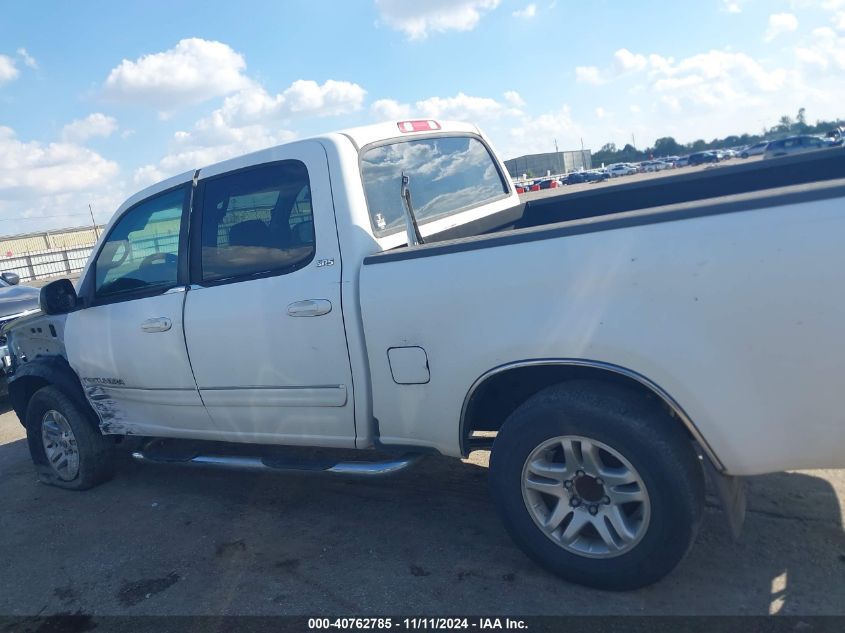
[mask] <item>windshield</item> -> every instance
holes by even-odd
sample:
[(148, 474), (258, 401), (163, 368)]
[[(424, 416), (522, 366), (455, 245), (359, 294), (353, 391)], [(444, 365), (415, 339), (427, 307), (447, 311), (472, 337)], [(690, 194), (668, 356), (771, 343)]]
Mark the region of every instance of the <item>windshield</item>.
[(404, 214), (400, 194), (402, 173), (408, 176), (415, 214), (419, 225), (481, 205), (507, 194), (507, 187), (499, 169), (485, 145), (474, 137), (429, 137), (376, 146), (364, 151), (361, 165), (362, 177), (373, 229), (378, 237), (401, 230), (404, 225)]

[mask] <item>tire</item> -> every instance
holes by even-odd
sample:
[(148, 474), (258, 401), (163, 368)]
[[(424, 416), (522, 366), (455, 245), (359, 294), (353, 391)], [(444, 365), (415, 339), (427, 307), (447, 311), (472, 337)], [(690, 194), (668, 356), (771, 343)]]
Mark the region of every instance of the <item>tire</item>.
[(744, 152), (741, 154), (741, 158), (743, 159), (747, 159), (749, 156), (750, 155), (746, 152)]
[(47, 386), (38, 390), (32, 397), (27, 408), (26, 417), (27, 439), (31, 455), (41, 482), (67, 489), (82, 490), (91, 488), (112, 478), (114, 471), (113, 445), (100, 432), (90, 413), (59, 389), (53, 386)]
[[(701, 522), (704, 498), (704, 478), (702, 465), (685, 430), (663, 410), (662, 404), (633, 390), (604, 383), (575, 381), (547, 387), (527, 400), (508, 417), (494, 442), (490, 463), (490, 480), (495, 504), (512, 539), (539, 565), (571, 582), (605, 590), (629, 590), (655, 583), (675, 568), (691, 548)], [(608, 480), (588, 476), (597, 462), (586, 456), (599, 454), (597, 471)], [(581, 476), (571, 473), (566, 455), (570, 455)], [(541, 529), (541, 521), (553, 526), (563, 516), (558, 529)], [(636, 483), (613, 485), (636, 476)], [(618, 500), (641, 497), (642, 501), (630, 503)], [(621, 523), (614, 523), (620, 512), (624, 515)], [(536, 477), (537, 468), (545, 476)], [(575, 540), (569, 532), (575, 527)]]

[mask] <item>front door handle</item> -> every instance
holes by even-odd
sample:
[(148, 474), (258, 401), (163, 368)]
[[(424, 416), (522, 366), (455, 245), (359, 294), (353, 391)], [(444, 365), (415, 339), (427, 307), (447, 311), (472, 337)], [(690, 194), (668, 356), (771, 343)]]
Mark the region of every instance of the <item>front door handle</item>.
[(323, 315), (329, 313), (332, 309), (332, 305), (329, 300), (321, 299), (314, 299), (312, 300), (305, 300), (292, 303), (288, 306), (288, 315), (295, 317), (307, 317)]
[(148, 319), (141, 323), (141, 330), (148, 333), (163, 332), (170, 330), (172, 326), (172, 323), (170, 319), (166, 317), (160, 317)]

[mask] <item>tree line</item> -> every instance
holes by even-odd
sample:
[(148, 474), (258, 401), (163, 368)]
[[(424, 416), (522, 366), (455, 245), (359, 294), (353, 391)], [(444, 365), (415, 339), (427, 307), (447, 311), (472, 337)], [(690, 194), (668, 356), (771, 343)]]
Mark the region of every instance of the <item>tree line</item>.
[(770, 128), (764, 128), (760, 134), (731, 135), (721, 139), (714, 139), (709, 142), (702, 139), (686, 144), (678, 143), (673, 137), (663, 137), (656, 140), (654, 146), (639, 150), (629, 143), (620, 149), (613, 143), (606, 143), (599, 151), (592, 153), (592, 161), (594, 165), (624, 162), (635, 162), (667, 156), (679, 156), (701, 151), (716, 149), (725, 149), (740, 146), (751, 145), (764, 140), (771, 140), (797, 134), (823, 134), (834, 128), (845, 126), (845, 120), (825, 121), (818, 120), (814, 125), (807, 122), (805, 108), (801, 107), (795, 118), (788, 115), (782, 116), (777, 125)]

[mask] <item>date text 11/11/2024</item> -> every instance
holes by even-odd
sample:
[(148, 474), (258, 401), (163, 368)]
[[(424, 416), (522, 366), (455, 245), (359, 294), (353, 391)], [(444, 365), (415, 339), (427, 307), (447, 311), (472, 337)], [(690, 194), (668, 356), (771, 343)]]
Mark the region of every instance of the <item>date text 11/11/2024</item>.
[(527, 630), (528, 626), (524, 620), (511, 618), (470, 618), (415, 617), (407, 618), (308, 618), (308, 630), (328, 630), (332, 629), (349, 630), (389, 630), (393, 629), (416, 630)]

